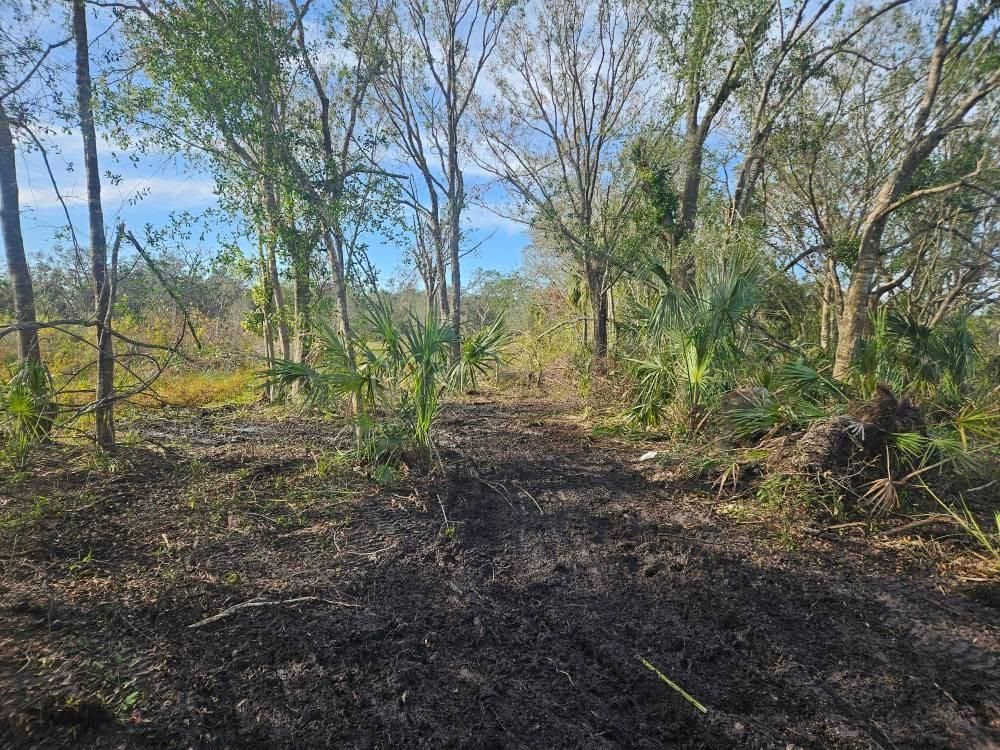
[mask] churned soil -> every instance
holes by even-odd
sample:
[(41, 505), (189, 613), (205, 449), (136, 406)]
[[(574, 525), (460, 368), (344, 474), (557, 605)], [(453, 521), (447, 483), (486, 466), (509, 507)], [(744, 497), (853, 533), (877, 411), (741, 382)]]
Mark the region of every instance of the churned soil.
[(561, 402), (487, 400), (446, 405), (436, 433), (441, 467), (376, 485), (335, 451), (350, 437), (333, 421), (226, 411), (187, 411), (134, 418), (127, 428), (142, 444), (101, 465), (65, 446), (46, 449), (30, 475), (11, 479), (0, 491), (0, 747), (164, 748), (632, 748), (699, 747), (989, 748), (1000, 744), (1000, 618), (996, 588), (988, 581), (971, 588), (850, 531), (776, 538), (763, 527), (722, 514), (712, 488), (663, 480), (636, 459), (644, 449), (594, 434)]

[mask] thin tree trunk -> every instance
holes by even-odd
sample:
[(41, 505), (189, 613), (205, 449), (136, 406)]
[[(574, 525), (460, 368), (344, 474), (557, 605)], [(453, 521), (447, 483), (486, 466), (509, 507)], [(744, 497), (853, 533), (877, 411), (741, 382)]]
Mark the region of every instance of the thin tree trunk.
[(451, 308), (449, 296), (449, 291), (447, 279), (447, 265), (441, 245), (441, 242), (436, 242), (438, 267), (439, 288), (438, 290), (440, 305), (440, 311), (443, 320), (451, 320)]
[(277, 332), (279, 345), (284, 359), (288, 360), (291, 356), (290, 336), (286, 319), (283, 292), (277, 266), (276, 253), (276, 244), (281, 220), (277, 200), (273, 187), (265, 177), (262, 182), (269, 226), (270, 236), (267, 242), (267, 259), (275, 310), (275, 327)]
[(679, 290), (688, 291), (693, 286), (695, 274), (694, 259), (689, 252), (679, 256), (681, 243), (693, 232), (697, 216), (704, 145), (696, 123), (696, 118), (691, 118), (688, 127), (695, 130), (688, 133), (684, 169), (684, 181), (681, 194), (679, 214), (676, 228), (673, 233), (671, 244), (673, 260), (671, 267), (672, 281)]
[[(323, 235), (334, 285), (335, 295), (337, 302), (339, 326), (347, 357), (347, 366), (353, 370), (355, 365), (353, 360), (354, 352), (351, 337), (351, 328), (349, 316), (346, 277), (343, 260), (342, 239), (338, 234), (334, 236), (329, 228), (324, 227)], [(360, 416), (365, 411), (360, 392), (354, 392), (351, 401), (351, 407), (355, 416)], [(355, 437), (359, 447), (365, 435), (365, 430), (360, 420), (355, 420)]]
[(349, 317), (346, 279), (339, 239), (333, 236), (333, 232), (325, 227), (323, 234), (328, 257), (328, 261), (333, 281), (334, 291), (337, 306), (339, 330), (347, 347), (350, 343), (351, 327)]
[[(272, 315), (273, 297), (270, 292), (270, 275), (262, 237), (258, 237), (258, 256), (259, 272), (261, 276), (261, 283), (265, 293), (262, 297), (262, 332), (265, 354), (265, 360), (268, 370), (272, 369), (275, 359), (274, 336), (272, 322)], [(269, 403), (273, 403), (276, 399), (276, 388), (269, 384), (264, 392)]]
[(310, 322), (309, 311), (311, 296), (308, 269), (303, 259), (297, 259), (294, 271), (294, 309), (295, 344), (293, 352), (294, 362), (304, 362), (309, 352), (309, 344)]
[(451, 353), (452, 362), (457, 362), (461, 355), (461, 334), (462, 312), (460, 264), (460, 222), (464, 201), (464, 181), (458, 165), (457, 124), (449, 130), (449, 162), (451, 195), (449, 209), (449, 252), (451, 267), (451, 321), (455, 336)]
[[(9, 120), (0, 102), (0, 221), (6, 254), (6, 260), (14, 298), (15, 323), (19, 325), (36, 323), (36, 318), (32, 278), (26, 259), (20, 222), (19, 201), (14, 145)], [(37, 330), (32, 327), (17, 331), (19, 361), (23, 364), (29, 362), (37, 364), (41, 361)]]
[[(274, 364), (275, 358), (274, 341), (269, 310), (265, 307), (263, 314), (263, 324), (262, 329), (264, 341), (265, 353), (265, 360), (269, 371)], [(275, 393), (274, 386), (269, 385), (266, 392), (267, 401), (273, 403), (275, 400)]]
[(822, 350), (827, 351), (829, 346), (830, 335), (830, 326), (831, 308), (830, 303), (832, 295), (832, 291), (830, 287), (830, 278), (827, 276), (824, 281), (821, 292), (820, 321), (819, 343)]
[(267, 244), (267, 269), (269, 276), (274, 310), (275, 326), (282, 357), (286, 360), (290, 359), (291, 354), (289, 330), (284, 313), (284, 300), (280, 277), (278, 271), (274, 241), (272, 237)]
[(585, 273), (588, 284), (593, 316), (593, 355), (595, 372), (604, 372), (608, 350), (608, 333), (607, 329), (608, 309), (608, 300), (601, 273), (589, 260), (585, 265)]
[(92, 101), (92, 87), (89, 63), (89, 46), (85, 0), (73, 0), (73, 27), (76, 50), (76, 76), (77, 98), (84, 150), (84, 162), (87, 186), (91, 249), (91, 269), (94, 288), (98, 355), (95, 418), (95, 435), (98, 446), (103, 450), (111, 450), (115, 447), (114, 399), (114, 362), (113, 339), (110, 326), (112, 283), (108, 275), (107, 258), (107, 246), (101, 197), (101, 187)]

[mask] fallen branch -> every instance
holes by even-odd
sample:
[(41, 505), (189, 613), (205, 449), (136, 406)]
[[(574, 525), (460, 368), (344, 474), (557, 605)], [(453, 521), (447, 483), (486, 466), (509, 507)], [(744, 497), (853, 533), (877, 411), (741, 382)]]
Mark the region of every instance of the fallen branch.
[(886, 531), (881, 535), (884, 537), (890, 537), (898, 535), (913, 529), (937, 523), (946, 522), (954, 523), (951, 517), (944, 514), (937, 514), (908, 523), (896, 528)]
[(345, 607), (358, 608), (362, 605), (334, 600), (329, 600), (314, 596), (305, 596), (285, 600), (273, 601), (256, 598), (230, 607), (219, 613), (189, 625), (189, 629), (198, 628), (223, 619), (242, 609), (271, 606), (290, 605), (302, 603), (316, 602)]
[(535, 505), (541, 515), (544, 515), (544, 511), (534, 496), (522, 487), (518, 487), (519, 491), (526, 495)]

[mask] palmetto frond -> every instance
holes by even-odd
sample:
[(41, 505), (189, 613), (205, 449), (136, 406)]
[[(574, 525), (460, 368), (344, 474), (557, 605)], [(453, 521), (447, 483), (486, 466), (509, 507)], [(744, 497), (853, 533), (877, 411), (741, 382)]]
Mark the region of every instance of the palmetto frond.
[[(749, 255), (737, 250), (726, 262), (706, 273), (700, 285), (693, 290), (681, 290), (673, 284), (669, 274), (662, 266), (651, 265), (649, 278), (659, 289), (659, 297), (642, 323), (658, 352), (650, 360), (641, 362), (637, 373), (640, 379), (638, 396), (641, 402), (630, 413), (633, 419), (647, 423), (663, 410), (655, 404), (666, 400), (669, 393), (653, 389), (655, 385), (670, 386), (692, 412), (702, 404), (706, 394), (712, 387), (720, 364), (737, 361), (745, 343), (751, 318), (760, 300), (759, 272)], [(655, 370), (661, 374), (651, 376)]]
[(491, 368), (497, 367), (505, 361), (504, 351), (509, 342), (509, 335), (505, 320), (499, 317), (493, 324), (480, 329), (463, 341), (460, 359), (453, 366), (450, 376), (451, 384), (462, 391), (468, 387), (474, 390), (477, 386), (477, 377), (488, 373)]

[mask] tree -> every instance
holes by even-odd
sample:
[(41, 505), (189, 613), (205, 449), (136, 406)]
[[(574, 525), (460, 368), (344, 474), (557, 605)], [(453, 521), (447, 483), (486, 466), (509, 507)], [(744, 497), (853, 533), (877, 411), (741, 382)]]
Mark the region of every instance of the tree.
[(497, 76), (497, 100), (492, 107), (483, 107), (478, 118), (486, 151), (479, 159), (479, 166), (503, 180), (530, 211), (533, 228), (554, 240), (574, 259), (587, 285), (593, 313), (594, 362), (599, 368), (608, 352), (608, 292), (618, 271), (614, 258), (630, 222), (638, 188), (623, 157), (626, 144), (642, 130), (651, 113), (648, 87), (653, 53), (647, 17), (637, 3), (623, 2), (557, 0), (539, 8), (533, 25), (520, 18), (506, 36), (505, 74)]
[(25, 254), (20, 221), (20, 209), (14, 146), (9, 116), (0, 100), (0, 227), (3, 233), (8, 273), (13, 293), (14, 319), (18, 328), (18, 356), (21, 361), (39, 363), (40, 357), (37, 329), (31, 326), (36, 320), (33, 284)]
[[(402, 0), (395, 10), (385, 45), (387, 61), (376, 80), (375, 90), (384, 111), (394, 141), (416, 169), (424, 190), (418, 191), (414, 183), (409, 183), (408, 203), (418, 214), (419, 240), (430, 239), (438, 267), (433, 275), (439, 286), (427, 293), (438, 293), (443, 315), (450, 319), (457, 334), (452, 350), (453, 361), (459, 356), (462, 315), (462, 289), (460, 269), (461, 221), (466, 199), (462, 161), (462, 123), (474, 96), (478, 81), (498, 43), (514, 3), (497, 0)], [(451, 268), (451, 298), (447, 286), (445, 268)]]
[(114, 399), (114, 340), (112, 332), (113, 292), (118, 247), (121, 241), (122, 231), (120, 227), (115, 243), (113, 259), (109, 270), (107, 243), (101, 199), (101, 182), (93, 108), (93, 95), (90, 71), (89, 46), (85, 0), (73, 0), (72, 23), (76, 53), (76, 81), (77, 101), (83, 144), (84, 162), (86, 177), (90, 234), (91, 271), (94, 288), (96, 336), (97, 340), (97, 374), (96, 399), (94, 407), (96, 440), (99, 448), (106, 451), (113, 450), (115, 446)]
[[(21, 362), (41, 363), (32, 277), (26, 259), (20, 217), (20, 205), (13, 129), (19, 126), (26, 127), (27, 109), (18, 96), (37, 78), (50, 79), (52, 75), (46, 64), (52, 52), (70, 42), (71, 38), (47, 44), (42, 43), (36, 35), (21, 28), (21, 33), (4, 34), (0, 51), (0, 222), (13, 298), (15, 323), (18, 327), (18, 354)], [(18, 7), (13, 14), (16, 20), (24, 12)]]
[(936, 28), (923, 75), (923, 90), (914, 101), (908, 131), (895, 154), (893, 168), (880, 187), (863, 220), (859, 234), (857, 259), (853, 265), (839, 325), (839, 335), (833, 374), (839, 379), (846, 376), (859, 348), (869, 307), (869, 301), (886, 227), (893, 214), (913, 201), (957, 188), (973, 175), (966, 175), (950, 182), (913, 189), (911, 182), (918, 169), (946, 138), (962, 127), (970, 113), (1000, 87), (1000, 66), (995, 65), (998, 52), (994, 31), (988, 39), (979, 36), (1000, 10), (990, 1), (976, 3), (959, 15), (956, 0), (943, 0), (939, 9)]
[[(730, 208), (730, 223), (741, 221), (750, 215), (755, 189), (765, 166), (766, 146), (782, 117), (810, 80), (820, 74), (869, 25), (909, 0), (890, 0), (878, 8), (859, 13), (848, 25), (838, 25), (840, 8), (833, 0), (794, 0), (786, 7), (781, 0), (744, 0), (734, 3), (711, 0), (695, 0), (688, 4), (669, 3), (654, 12), (662, 38), (668, 72), (676, 77), (680, 93), (679, 109), (683, 123), (683, 150), (679, 171), (680, 192), (676, 219), (665, 236), (672, 257), (696, 227), (708, 140), (728, 109), (736, 109), (736, 144), (740, 157)], [(694, 272), (693, 260), (688, 253), (673, 271), (676, 282), (683, 288), (690, 286)]]
[[(337, 3), (327, 25), (309, 24), (309, 13), (321, 12), (311, 3), (300, 6), (293, 0), (284, 8), (259, 0), (181, 0), (152, 7), (141, 1), (130, 31), (133, 53), (152, 81), (123, 113), (125, 120), (133, 114), (160, 137), (210, 157), (222, 192), (237, 200), (232, 209), (250, 216), (264, 245), (265, 273), (283, 356), (289, 356), (289, 337), (280, 332), (285, 310), (276, 252), (280, 246), (287, 252), (295, 276), (296, 306), (304, 305), (312, 244), (301, 241), (314, 233), (325, 253), (337, 306), (338, 329), (350, 347), (348, 288), (353, 261), (363, 265), (360, 226), (380, 219), (361, 212), (389, 180), (373, 162), (371, 151), (377, 140), (364, 131), (364, 105), (381, 55), (378, 41), (384, 32), (380, 2), (356, 6)], [(307, 29), (326, 28), (325, 36), (311, 38)], [(297, 326), (306, 320), (296, 314)], [(309, 227), (304, 236), (297, 227)]]

